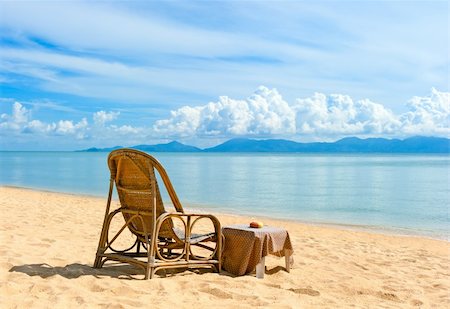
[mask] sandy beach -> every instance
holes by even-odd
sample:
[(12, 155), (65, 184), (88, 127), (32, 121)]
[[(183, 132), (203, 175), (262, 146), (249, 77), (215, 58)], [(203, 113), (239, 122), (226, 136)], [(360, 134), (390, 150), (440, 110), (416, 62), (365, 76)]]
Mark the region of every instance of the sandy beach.
[[(284, 271), (284, 258), (270, 257), (266, 259), (267, 272), (264, 279), (256, 279), (254, 275), (235, 277), (225, 272), (219, 274), (206, 271), (179, 271), (167, 276), (158, 276), (151, 280), (139, 280), (142, 276), (139, 270), (126, 266), (97, 269), (92, 268), (104, 213), (106, 198), (100, 198), (5, 187), (0, 187), (1, 226), (0, 233), (1, 252), (0, 257), (0, 291), (2, 308), (130, 308), (156, 306), (168, 308), (266, 307), (281, 308), (446, 308), (450, 306), (450, 242), (417, 237), (397, 236), (311, 225), (279, 220), (263, 220), (268, 224), (287, 228), (294, 247), (294, 266), (290, 273)], [(250, 222), (248, 217), (217, 214), (223, 225)]]

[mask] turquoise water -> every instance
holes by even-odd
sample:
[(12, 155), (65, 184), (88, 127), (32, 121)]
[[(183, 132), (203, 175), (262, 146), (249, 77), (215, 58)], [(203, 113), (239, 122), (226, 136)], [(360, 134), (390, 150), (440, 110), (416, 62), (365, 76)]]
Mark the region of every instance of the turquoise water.
[[(193, 208), (255, 216), (265, 216), (291, 219), (314, 223), (353, 225), (396, 233), (423, 235), (448, 239), (449, 231), (450, 177), (450, 156), (430, 155), (371, 155), (299, 154), (200, 154), (175, 153), (159, 153), (155, 155), (165, 167), (182, 203)], [(0, 152), (0, 184), (93, 195), (107, 197), (109, 173), (106, 162), (108, 153), (46, 152)]]

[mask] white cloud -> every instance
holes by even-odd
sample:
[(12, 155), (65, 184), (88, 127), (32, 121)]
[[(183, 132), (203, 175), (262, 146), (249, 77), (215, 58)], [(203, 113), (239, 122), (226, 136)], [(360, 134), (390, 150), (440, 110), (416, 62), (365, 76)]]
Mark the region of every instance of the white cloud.
[(49, 124), (48, 123), (44, 123), (38, 120), (31, 120), (27, 125), (25, 129), (24, 127), (24, 131), (30, 133), (42, 133), (47, 134), (55, 131), (57, 126), (55, 123)]
[(304, 99), (297, 99), (293, 109), (296, 114), (296, 132), (299, 134), (314, 134), (319, 136), (338, 135), (382, 134), (391, 134), (396, 133), (400, 123), (392, 112), (381, 104), (375, 103), (367, 99), (354, 102), (352, 98), (346, 95), (339, 94), (326, 96), (320, 93), (315, 93), (312, 97)]
[(402, 124), (402, 131), (408, 134), (429, 134), (450, 135), (450, 92), (440, 92), (433, 88), (431, 91), (431, 95), (427, 97), (413, 97), (407, 104), (409, 111), (401, 115), (400, 117)]
[(130, 135), (134, 135), (143, 133), (145, 131), (143, 128), (135, 127), (129, 125), (125, 125), (119, 126), (111, 125), (110, 128), (114, 133), (125, 136)]
[(255, 93), (245, 100), (235, 100), (225, 96), (220, 98), (218, 102), (193, 107), (187, 106), (171, 111), (170, 118), (156, 121), (153, 128), (156, 133), (171, 137), (216, 136), (230, 137), (239, 136), (307, 136), (319, 139), (325, 137), (335, 137), (352, 135), (361, 136), (396, 136), (419, 135), (445, 135), (450, 133), (450, 94), (432, 89), (430, 97), (415, 97), (407, 104), (408, 112), (397, 115), (381, 104), (373, 102), (367, 99), (355, 101), (349, 96), (340, 94), (327, 95), (320, 93), (315, 93), (312, 97), (298, 99), (290, 106), (275, 89), (271, 89), (261, 86)]
[(169, 119), (161, 120), (156, 121), (154, 128), (155, 132), (168, 136), (172, 135), (176, 136), (177, 135), (182, 137), (185, 136), (192, 136), (196, 134), (196, 130), (200, 124), (200, 111), (203, 107), (198, 107), (194, 108), (187, 106), (185, 106), (175, 111), (171, 111), (171, 116)]
[(25, 124), (26, 124), (30, 116), (30, 112), (18, 102), (14, 102), (12, 108), (12, 114), (10, 115), (6, 114), (2, 114), (0, 117), (1, 121), (0, 124), (0, 128), (10, 129), (12, 130), (16, 130), (18, 129)]
[(102, 126), (106, 125), (105, 124), (105, 123), (110, 122), (114, 120), (119, 116), (120, 112), (112, 112), (98, 111), (93, 114), (93, 119), (95, 124)]
[(349, 95), (336, 94), (328, 95), (316, 93), (309, 97), (297, 99), (291, 104), (284, 100), (279, 91), (261, 86), (249, 97), (241, 100), (223, 96), (217, 101), (198, 106), (185, 106), (171, 112), (167, 119), (156, 120), (152, 127), (135, 127), (127, 124), (119, 125), (113, 123), (119, 116), (118, 112), (100, 110), (92, 114), (93, 122), (89, 123), (88, 118), (83, 118), (79, 120), (63, 119), (51, 123), (33, 118), (30, 110), (18, 102), (13, 102), (11, 113), (0, 115), (0, 136), (19, 140), (29, 138), (35, 140), (45, 137), (52, 137), (60, 141), (65, 137), (70, 137), (64, 140), (83, 140), (91, 146), (129, 145), (159, 141), (166, 139), (189, 139), (195, 142), (204, 138), (220, 140), (236, 137), (274, 138), (278, 137), (301, 140), (329, 140), (349, 136), (372, 137), (404, 137), (416, 135), (450, 136), (450, 93), (432, 89), (429, 96), (413, 97), (406, 105), (408, 111), (397, 115), (381, 104), (373, 102), (367, 99), (354, 101)]
[(11, 114), (2, 114), (0, 117), (0, 135), (12, 134), (17, 135), (23, 134), (45, 136), (71, 136), (80, 140), (90, 138), (96, 139), (109, 138), (120, 136), (125, 136), (129, 134), (135, 134), (143, 132), (143, 128), (138, 128), (127, 125), (120, 126), (114, 125), (105, 126), (106, 123), (117, 119), (119, 112), (114, 112), (100, 111), (93, 114), (94, 126), (90, 125), (87, 119), (83, 118), (77, 122), (73, 120), (60, 120), (56, 122), (48, 123), (36, 119), (32, 119), (30, 110), (18, 102), (13, 102)]
[(172, 136), (178, 135), (184, 137), (195, 135), (202, 136), (222, 136), (255, 135), (257, 136), (279, 134), (291, 134), (295, 133), (294, 116), (291, 109), (287, 103), (275, 89), (270, 90), (265, 87), (259, 87), (257, 91), (251, 96), (245, 100), (235, 100), (225, 96), (220, 97), (219, 102), (211, 102), (206, 105), (194, 107), (185, 106), (175, 111), (171, 111), (171, 118), (157, 121), (153, 127), (155, 132)]
[(82, 139), (86, 137), (86, 131), (88, 128), (88, 123), (86, 118), (83, 118), (81, 121), (75, 124), (70, 120), (61, 120), (57, 123), (55, 131), (56, 134), (65, 135), (73, 135), (78, 139)]

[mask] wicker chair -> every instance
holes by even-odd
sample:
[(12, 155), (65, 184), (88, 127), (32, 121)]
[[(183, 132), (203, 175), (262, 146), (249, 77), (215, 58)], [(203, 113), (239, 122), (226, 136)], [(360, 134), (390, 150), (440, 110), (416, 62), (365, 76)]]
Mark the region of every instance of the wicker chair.
[[(153, 157), (143, 152), (131, 149), (119, 149), (109, 153), (108, 164), (111, 175), (107, 205), (102, 230), (94, 264), (94, 268), (101, 268), (106, 261), (112, 260), (137, 266), (143, 269), (145, 273), (145, 279), (152, 278), (158, 269), (169, 268), (187, 268), (210, 267), (217, 272), (221, 271), (222, 236), (220, 223), (215, 216), (203, 214), (185, 214), (166, 172), (160, 163)], [(127, 228), (136, 239), (130, 248), (122, 250), (115, 249), (112, 245)], [(155, 170), (157, 171), (165, 186), (168, 194), (176, 212), (166, 212), (164, 207), (156, 177)], [(211, 220), (215, 231), (207, 234), (192, 234), (193, 227), (201, 219)], [(119, 213), (123, 215), (125, 222), (121, 228), (114, 229), (115, 235), (110, 238), (112, 220)], [(114, 184), (116, 187), (120, 202), (120, 208), (110, 211)], [(208, 254), (197, 255), (192, 252), (194, 247), (200, 248)], [(175, 228), (174, 221), (181, 222), (182, 230)]]

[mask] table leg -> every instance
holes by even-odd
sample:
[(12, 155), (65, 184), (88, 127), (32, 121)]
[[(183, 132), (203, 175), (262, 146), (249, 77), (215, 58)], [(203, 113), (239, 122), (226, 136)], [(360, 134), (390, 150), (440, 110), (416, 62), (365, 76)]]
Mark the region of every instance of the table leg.
[(265, 257), (262, 257), (260, 261), (256, 266), (256, 276), (259, 280), (260, 279), (264, 278), (265, 270)]
[(289, 250), (285, 250), (285, 266), (286, 270), (289, 274), (290, 271), (291, 265), (291, 258), (292, 252)]

